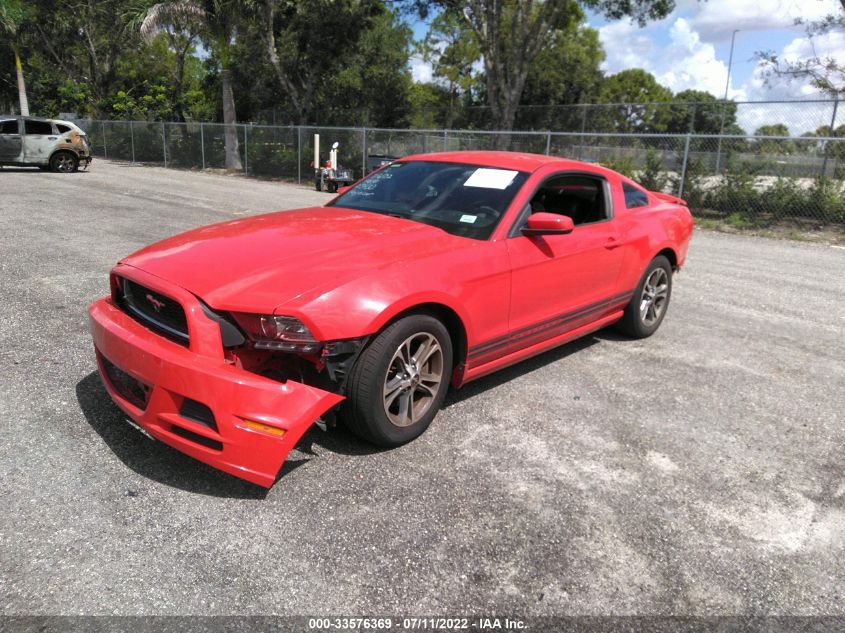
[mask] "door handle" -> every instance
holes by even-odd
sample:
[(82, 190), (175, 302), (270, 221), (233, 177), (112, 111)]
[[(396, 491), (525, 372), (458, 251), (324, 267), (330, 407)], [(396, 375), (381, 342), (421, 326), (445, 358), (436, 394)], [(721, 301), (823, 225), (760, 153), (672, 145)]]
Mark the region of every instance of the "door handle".
[(57, 139), (59, 137), (51, 136), (47, 138), (49, 139), (47, 140), (49, 140), (53, 141)]
[(614, 249), (622, 245), (621, 241), (614, 237), (611, 237), (606, 240), (604, 247), (608, 249)]

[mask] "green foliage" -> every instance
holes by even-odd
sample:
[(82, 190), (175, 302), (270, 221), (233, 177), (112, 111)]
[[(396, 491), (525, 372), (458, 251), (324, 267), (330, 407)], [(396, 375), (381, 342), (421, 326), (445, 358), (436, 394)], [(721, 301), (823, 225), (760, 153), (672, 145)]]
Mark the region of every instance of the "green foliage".
[(636, 181), (650, 191), (662, 192), (669, 182), (669, 178), (664, 169), (662, 153), (654, 149), (649, 149), (646, 153), (645, 165), (643, 169), (637, 172)]
[(602, 165), (608, 168), (618, 172), (633, 180), (637, 177), (637, 167), (636, 162), (631, 156), (620, 154), (602, 161)]
[[(737, 105), (732, 101), (724, 102), (706, 91), (692, 90), (684, 90), (675, 95), (673, 101), (680, 105), (668, 109), (669, 114), (666, 123), (666, 132), (673, 133), (690, 133), (710, 135), (720, 134), (723, 130), (727, 133), (737, 133), (727, 131), (737, 129), (736, 125)], [(722, 120), (724, 114), (724, 125)], [(745, 133), (740, 130), (740, 134)]]
[(600, 102), (617, 105), (613, 108), (603, 110), (604, 130), (625, 133), (653, 133), (666, 131), (670, 118), (670, 111), (664, 104), (668, 104), (672, 99), (671, 91), (659, 84), (651, 74), (641, 69), (629, 69), (608, 77), (602, 84), (599, 94)]
[(810, 190), (809, 202), (812, 208), (817, 209), (822, 219), (841, 222), (845, 221), (845, 194), (842, 183), (822, 177), (815, 180)]
[[(669, 177), (669, 183), (671, 191), (679, 194), (687, 203), (690, 209), (694, 209), (703, 206), (706, 194), (705, 183), (705, 167), (701, 158), (691, 155), (688, 158), (686, 169), (683, 179), (683, 189), (681, 189), (681, 178), (680, 174)], [(679, 166), (682, 165), (684, 158), (684, 152), (681, 148), (677, 153), (676, 161)]]
[(578, 129), (582, 113), (575, 108), (551, 108), (542, 106), (565, 105), (594, 102), (598, 95), (602, 76), (600, 66), (606, 56), (598, 38), (598, 31), (578, 21), (556, 31), (548, 45), (542, 49), (530, 67), (521, 102), (537, 107), (523, 108), (517, 114), (516, 128), (521, 129)]
[[(755, 141), (758, 153), (767, 154), (793, 154), (796, 150), (796, 144), (791, 140), (769, 139), (764, 138)], [(774, 136), (790, 136), (789, 129), (785, 124), (762, 125), (755, 131), (754, 135), (759, 137)]]
[(120, 89), (115, 95), (110, 106), (115, 119), (130, 120), (159, 120), (165, 118), (172, 110), (172, 105), (167, 95), (166, 86), (158, 85), (151, 86), (145, 85), (141, 87), (142, 93), (136, 97)]

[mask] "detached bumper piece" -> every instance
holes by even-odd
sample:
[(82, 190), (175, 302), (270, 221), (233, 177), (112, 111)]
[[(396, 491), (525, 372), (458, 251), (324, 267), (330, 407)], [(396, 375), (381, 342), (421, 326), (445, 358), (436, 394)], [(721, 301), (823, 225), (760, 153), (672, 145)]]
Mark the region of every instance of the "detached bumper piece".
[(224, 358), (219, 324), (205, 315), (202, 304), (190, 293), (130, 267), (120, 266), (115, 271), (121, 276), (178, 302), (184, 311), (189, 335), (189, 345), (181, 344), (152, 331), (120, 309), (110, 298), (99, 299), (89, 307), (90, 324), (102, 381), (114, 402), (133, 420), (153, 437), (196, 459), (235, 476), (265, 487), (272, 486), (285, 458), (307, 429), (324, 413), (342, 400), (342, 396), (293, 381), (277, 382), (227, 364)]

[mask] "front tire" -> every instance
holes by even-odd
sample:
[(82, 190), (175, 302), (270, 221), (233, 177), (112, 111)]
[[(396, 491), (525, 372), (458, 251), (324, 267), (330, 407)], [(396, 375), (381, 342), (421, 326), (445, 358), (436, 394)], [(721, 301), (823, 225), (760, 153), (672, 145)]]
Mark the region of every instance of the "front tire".
[(79, 162), (78, 157), (70, 151), (58, 151), (50, 159), (50, 167), (52, 171), (59, 173), (72, 173), (78, 171)]
[(668, 259), (661, 255), (652, 260), (643, 275), (618, 325), (618, 329), (632, 338), (647, 338), (656, 332), (665, 316), (670, 301), (672, 286), (672, 267)]
[(375, 337), (364, 350), (350, 373), (347, 405), (344, 412), (344, 418), (349, 429), (358, 436), (377, 445), (395, 447), (413, 440), (427, 429), (444, 401), (452, 371), (452, 344), (448, 331), (440, 321), (428, 315), (411, 315), (393, 323)]

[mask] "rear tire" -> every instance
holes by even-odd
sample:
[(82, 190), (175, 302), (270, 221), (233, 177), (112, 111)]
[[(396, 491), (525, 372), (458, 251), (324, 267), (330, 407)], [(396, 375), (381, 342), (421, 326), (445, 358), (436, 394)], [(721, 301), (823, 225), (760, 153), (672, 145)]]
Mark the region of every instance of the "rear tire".
[(672, 287), (672, 267), (668, 259), (663, 255), (653, 258), (643, 275), (617, 327), (620, 331), (633, 338), (646, 338), (655, 333), (659, 327), (668, 309)]
[(445, 398), (452, 370), (452, 348), (450, 336), (444, 325), (434, 317), (420, 314), (403, 318), (388, 326), (369, 343), (350, 372), (348, 388), (348, 399), (343, 411), (343, 416), (348, 428), (361, 438), (381, 446), (395, 447), (413, 440), (425, 431), (435, 417)]
[(77, 156), (71, 152), (67, 151), (58, 151), (51, 156), (50, 161), (50, 167), (52, 171), (59, 173), (72, 173), (78, 171), (79, 161)]

